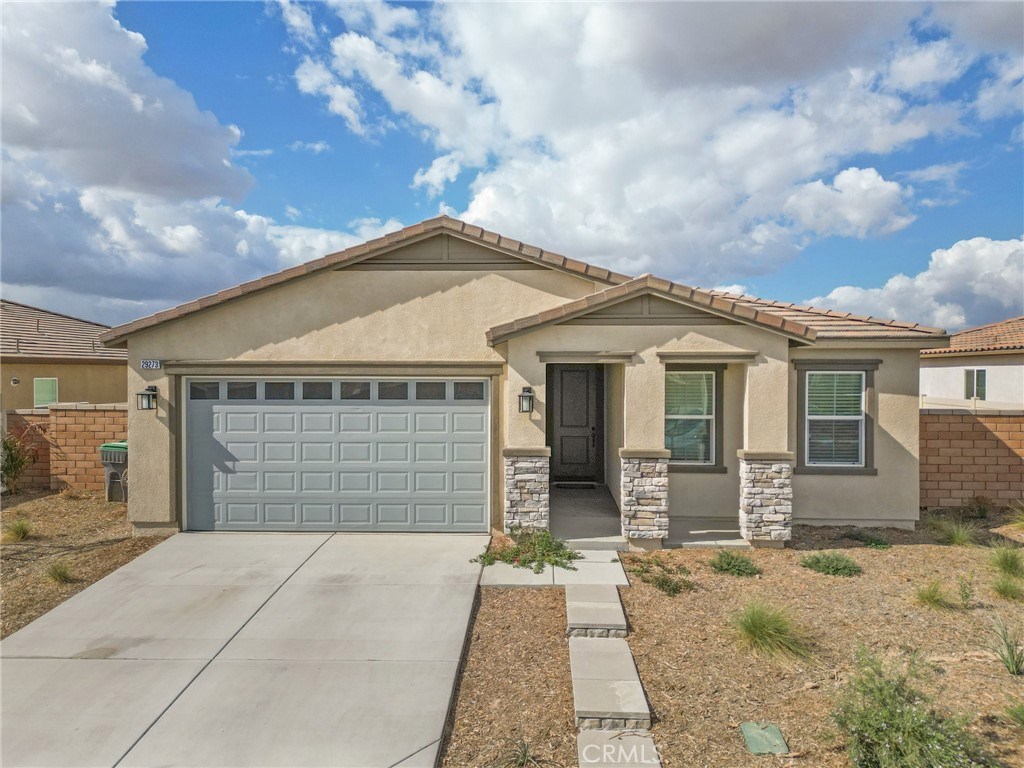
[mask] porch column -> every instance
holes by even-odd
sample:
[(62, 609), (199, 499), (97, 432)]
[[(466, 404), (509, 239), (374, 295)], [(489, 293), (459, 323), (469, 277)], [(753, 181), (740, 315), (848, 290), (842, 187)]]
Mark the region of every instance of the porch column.
[(549, 479), (550, 448), (524, 449), (508, 448), (503, 451), (504, 475), (504, 530), (507, 534), (514, 528), (548, 530), (550, 522)]
[[(668, 495), (668, 460), (670, 453), (662, 449), (637, 449), (620, 449), (621, 475), (621, 528), (623, 537), (632, 540), (644, 540), (648, 547), (661, 547), (661, 542), (669, 536)], [(633, 541), (638, 546), (644, 546), (638, 541)]]
[(792, 455), (787, 453), (773, 454), (739, 451), (740, 498), (739, 509), (739, 521), (741, 536), (755, 546), (782, 548), (791, 539), (792, 513)]

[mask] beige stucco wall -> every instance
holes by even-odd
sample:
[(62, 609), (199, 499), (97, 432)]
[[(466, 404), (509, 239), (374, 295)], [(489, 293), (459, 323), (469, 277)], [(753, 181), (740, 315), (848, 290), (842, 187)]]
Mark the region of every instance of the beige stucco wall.
[[(33, 378), (58, 378), (58, 394), (60, 402), (122, 403), (126, 401), (127, 391), (126, 362), (105, 363), (79, 362), (66, 363), (33, 361), (21, 359), (4, 359), (0, 364), (0, 381), (0, 409), (18, 409), (33, 408)], [(17, 386), (11, 384), (12, 377), (21, 381)]]
[[(258, 362), (290, 361), (334, 363), (373, 361), (398, 366), (415, 361), (503, 364), (501, 352), (487, 346), (484, 333), (489, 327), (591, 293), (598, 288), (592, 281), (546, 269), (497, 271), (387, 270), (321, 272), (130, 336), (128, 390), (134, 392), (152, 383), (159, 388), (158, 411), (138, 412), (133, 401), (129, 414), (129, 440), (135, 445), (145, 445), (147, 450), (134, 452), (129, 515), (137, 525), (166, 526), (179, 520), (178, 474), (180, 470), (178, 378), (166, 370), (140, 370), (140, 360), (185, 361), (255, 361), (249, 375), (281, 375), (282, 368), (260, 368)], [(492, 380), (492, 397), (500, 410), (493, 449), (495, 459), (502, 446), (506, 386), (497, 378)], [(492, 472), (493, 511), (500, 515), (499, 472)], [(437, 369), (435, 375), (458, 373)]]
[[(870, 349), (848, 350), (826, 349), (794, 349), (793, 359), (877, 359), (882, 361), (875, 373), (876, 409), (877, 415), (874, 432), (874, 462), (878, 476), (793, 474), (794, 522), (810, 524), (854, 524), (911, 527), (919, 514), (919, 481), (918, 448), (919, 441), (918, 366), (919, 352), (915, 349)], [(790, 409), (796, 411), (797, 370), (790, 372)], [(791, 439), (795, 445), (797, 424), (795, 418), (791, 427)]]

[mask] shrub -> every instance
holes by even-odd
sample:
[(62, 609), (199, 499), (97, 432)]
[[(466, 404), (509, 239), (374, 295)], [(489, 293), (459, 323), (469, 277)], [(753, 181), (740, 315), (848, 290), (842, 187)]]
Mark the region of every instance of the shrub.
[(1011, 545), (998, 545), (992, 547), (990, 562), (1002, 575), (1014, 577), (1024, 577), (1024, 556), (1020, 547)]
[(939, 581), (932, 581), (921, 587), (917, 588), (915, 595), (918, 602), (928, 607), (938, 610), (951, 610), (954, 606), (952, 602), (948, 597)]
[(932, 524), (938, 543), (955, 546), (971, 546), (977, 542), (980, 531), (976, 524), (953, 520), (938, 519), (933, 521)]
[(571, 549), (562, 541), (555, 538), (547, 530), (530, 530), (514, 529), (510, 534), (512, 545), (496, 550), (491, 550), (471, 559), (471, 562), (478, 562), (486, 566), (492, 565), (499, 561), (511, 564), (515, 567), (530, 568), (536, 573), (541, 573), (546, 565), (572, 570), (576, 570), (573, 561), (581, 559), (583, 555), (579, 552)]
[(839, 553), (831, 552), (823, 552), (805, 557), (800, 561), (800, 565), (811, 570), (828, 575), (850, 577), (861, 574), (863, 569), (854, 561), (848, 557)]
[(1001, 618), (996, 618), (995, 629), (997, 640), (994, 649), (999, 659), (1010, 674), (1016, 676), (1024, 674), (1024, 650), (1018, 633), (1007, 627)]
[(988, 518), (989, 514), (993, 511), (994, 505), (991, 499), (983, 495), (979, 495), (974, 497), (965, 505), (960, 510), (960, 514), (962, 518), (977, 519), (983, 519)]
[(4, 538), (8, 541), (20, 541), (29, 537), (32, 532), (32, 524), (27, 518), (17, 518), (5, 526), (6, 529)]
[(509, 737), (505, 739), (494, 761), (489, 764), (489, 768), (542, 768), (550, 763), (533, 753), (532, 747), (524, 737), (521, 735), (516, 737)]
[(914, 685), (925, 676), (914, 655), (904, 664), (887, 665), (861, 647), (857, 653), (854, 672), (838, 699), (832, 718), (847, 737), (850, 759), (856, 768), (946, 768), (995, 765), (977, 740), (967, 731), (965, 720), (940, 714), (932, 706), (932, 700)]
[(684, 591), (692, 591), (697, 587), (692, 581), (683, 577), (690, 575), (689, 569), (681, 565), (672, 565), (656, 555), (630, 558), (630, 572), (636, 574), (642, 581), (657, 588), (670, 596), (674, 596)]
[(811, 644), (808, 636), (794, 624), (786, 610), (773, 607), (764, 602), (756, 601), (748, 604), (733, 617), (733, 623), (739, 634), (741, 645), (748, 649), (774, 657), (805, 658), (811, 656)]
[(993, 584), (993, 589), (1000, 598), (1013, 601), (1019, 601), (1024, 599), (1024, 589), (1018, 579), (1004, 575), (1000, 575)]
[(848, 538), (862, 543), (869, 548), (882, 550), (891, 548), (892, 545), (884, 539), (865, 530), (858, 529), (848, 534)]
[(960, 603), (960, 607), (965, 610), (969, 609), (975, 595), (974, 578), (974, 572), (967, 576), (957, 575), (958, 592)]
[(762, 572), (755, 564), (751, 558), (745, 555), (727, 550), (719, 550), (709, 562), (710, 567), (715, 571), (741, 577), (754, 577)]
[(62, 561), (58, 561), (51, 564), (47, 569), (47, 573), (51, 580), (59, 584), (66, 584), (71, 583), (76, 580), (71, 568), (67, 564)]
[(1015, 527), (1024, 529), (1024, 499), (1019, 499), (1011, 502), (1008, 509), (1011, 525)]
[(35, 449), (27, 439), (30, 429), (20, 434), (16, 434), (4, 431), (0, 437), (0, 480), (5, 488), (12, 494), (18, 494), (18, 483), (23, 473), (35, 460)]
[(1008, 706), (1005, 711), (1006, 717), (1009, 721), (1023, 728), (1024, 728), (1024, 701), (1019, 702), (1019, 703)]

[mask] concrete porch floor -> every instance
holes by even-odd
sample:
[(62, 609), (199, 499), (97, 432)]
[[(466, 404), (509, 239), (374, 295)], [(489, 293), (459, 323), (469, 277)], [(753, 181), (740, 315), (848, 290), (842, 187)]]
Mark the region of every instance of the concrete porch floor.
[[(598, 483), (592, 486), (552, 483), (550, 491), (550, 530), (554, 537), (565, 541), (574, 548), (580, 550), (612, 550), (625, 551), (628, 547), (626, 540), (622, 537), (619, 511), (607, 487)], [(664, 548), (691, 547), (748, 547), (749, 543), (740, 536), (738, 516), (729, 518), (678, 516), (670, 517), (669, 537), (664, 542)]]

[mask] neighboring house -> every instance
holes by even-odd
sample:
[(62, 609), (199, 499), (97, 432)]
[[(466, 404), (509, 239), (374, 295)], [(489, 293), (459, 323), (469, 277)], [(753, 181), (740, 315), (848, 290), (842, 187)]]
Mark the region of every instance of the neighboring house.
[(926, 407), (972, 407), (978, 409), (1024, 409), (1024, 315), (999, 322), (970, 329), (951, 335), (948, 348), (921, 350), (921, 386), (922, 404)]
[(43, 408), (55, 402), (122, 403), (127, 399), (127, 356), (124, 350), (105, 347), (99, 341), (100, 334), (109, 330), (108, 326), (2, 299), (0, 303), (0, 363), (2, 383), (0, 390), (0, 409), (20, 409)]
[[(105, 343), (128, 347), (130, 384), (129, 439), (133, 483), (128, 512), (139, 533), (171, 528), (198, 530), (486, 531), (491, 527), (545, 527), (562, 512), (549, 493), (553, 484), (565, 481), (605, 483), (620, 510), (622, 533), (639, 546), (659, 546), (672, 526), (685, 527), (694, 516), (728, 520), (754, 543), (781, 546), (797, 523), (912, 526), (918, 517), (918, 382), (920, 349), (946, 345), (948, 336), (938, 329), (696, 289), (646, 275), (635, 279), (542, 250), (442, 216), (352, 248), (119, 327), (103, 335)], [(134, 392), (156, 389), (156, 410), (139, 410)]]

